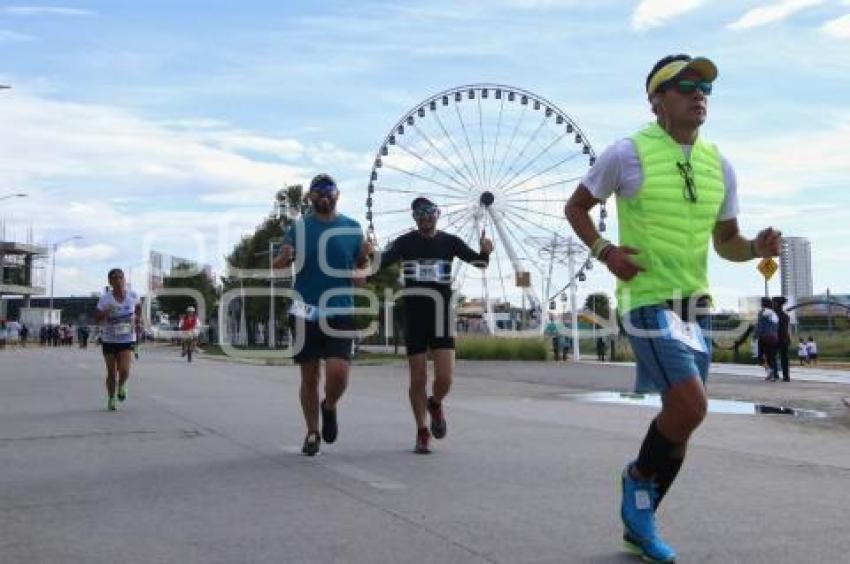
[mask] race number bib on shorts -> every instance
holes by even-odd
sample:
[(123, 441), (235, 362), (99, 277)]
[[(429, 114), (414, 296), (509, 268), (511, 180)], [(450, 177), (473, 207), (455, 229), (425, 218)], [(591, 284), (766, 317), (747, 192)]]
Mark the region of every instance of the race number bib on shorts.
[(288, 312), (293, 316), (307, 320), (315, 320), (318, 316), (318, 308), (314, 306), (295, 300), (294, 299)]
[(670, 332), (669, 337), (681, 342), (690, 348), (699, 352), (708, 353), (700, 326), (695, 322), (684, 322), (672, 311), (667, 310), (663, 312)]

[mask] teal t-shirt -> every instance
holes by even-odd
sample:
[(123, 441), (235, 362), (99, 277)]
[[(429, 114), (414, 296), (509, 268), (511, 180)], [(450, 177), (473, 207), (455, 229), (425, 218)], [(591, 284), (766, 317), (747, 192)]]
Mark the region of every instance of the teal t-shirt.
[[(360, 224), (349, 217), (339, 214), (332, 221), (324, 222), (309, 214), (302, 218), (285, 233), (284, 242), (292, 245), (295, 249), (296, 257), (295, 290), (299, 293), (306, 304), (322, 308), (323, 314), (329, 316), (349, 314), (353, 305), (351, 272), (360, 253), (364, 238)], [(339, 291), (322, 302), (322, 295), (331, 290)]]

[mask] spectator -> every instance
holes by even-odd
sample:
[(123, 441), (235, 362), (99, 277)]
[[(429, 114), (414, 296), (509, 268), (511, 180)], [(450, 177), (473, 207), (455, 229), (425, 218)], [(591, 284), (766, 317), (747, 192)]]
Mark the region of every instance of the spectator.
[(778, 318), (778, 341), (777, 345), (778, 359), (778, 363), (774, 361), (774, 378), (778, 378), (778, 368), (777, 364), (781, 367), (783, 382), (790, 382), (789, 350), (791, 345), (791, 340), (789, 328), (790, 322), (790, 317), (784, 310), (784, 306), (787, 301), (785, 297), (781, 296), (777, 296), (773, 298), (773, 308)]
[(551, 338), (551, 340), (553, 351), (553, 360), (558, 361), (561, 356), (561, 351), (563, 348), (559, 329), (554, 317), (550, 315), (550, 320), (545, 329), (544, 333)]
[(766, 371), (766, 381), (778, 381), (778, 374), (776, 368), (776, 362), (779, 326), (779, 318), (772, 308), (772, 300), (768, 297), (764, 297), (761, 301), (762, 308), (759, 313), (755, 332), (758, 340), (760, 359)]
[(596, 342), (596, 349), (598, 361), (603, 362), (605, 361), (606, 351), (606, 345), (605, 341), (602, 336), (598, 336)]
[(12, 320), (7, 322), (6, 329), (6, 337), (7, 341), (11, 346), (19, 340), (20, 325), (16, 320)]
[(7, 335), (7, 327), (5, 319), (0, 319), (0, 349), (4, 349), (6, 345)]
[(798, 357), (800, 365), (801, 366), (807, 365), (809, 363), (808, 356), (808, 351), (806, 343), (803, 338), (800, 338), (798, 346)]
[(817, 366), (818, 362), (818, 352), (817, 345), (815, 341), (812, 336), (808, 336), (808, 341), (806, 345), (807, 349), (807, 354), (809, 362), (812, 366)]
[(20, 336), (21, 342), (22, 347), (26, 347), (29, 334), (29, 330), (26, 324), (22, 324), (20, 332)]

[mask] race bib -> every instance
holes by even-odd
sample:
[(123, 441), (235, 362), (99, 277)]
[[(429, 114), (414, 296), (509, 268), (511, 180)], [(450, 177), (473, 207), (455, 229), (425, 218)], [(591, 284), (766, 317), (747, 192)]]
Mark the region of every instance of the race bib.
[(133, 334), (132, 327), (131, 323), (118, 323), (113, 325), (113, 330), (114, 334), (118, 337), (124, 337), (129, 336)]
[(696, 322), (685, 322), (678, 317), (673, 311), (665, 310), (664, 313), (670, 332), (671, 338), (681, 342), (690, 348), (699, 352), (707, 353), (707, 351), (701, 328)]
[(419, 282), (439, 282), (440, 278), (439, 268), (439, 264), (423, 264), (419, 263), (417, 266), (415, 276), (415, 280)]
[(314, 306), (295, 300), (293, 300), (289, 310), (290, 315), (312, 321), (318, 317), (318, 308)]

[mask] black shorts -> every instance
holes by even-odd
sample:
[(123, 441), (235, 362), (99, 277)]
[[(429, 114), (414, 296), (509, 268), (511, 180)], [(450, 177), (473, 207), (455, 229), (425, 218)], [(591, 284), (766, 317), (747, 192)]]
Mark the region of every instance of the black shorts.
[[(444, 299), (442, 306), (438, 306), (431, 297), (424, 296), (408, 296), (403, 298), (405, 310), (405, 338), (406, 354), (410, 356), (436, 349), (455, 349), (455, 342), (452, 320), (450, 315), (449, 298)], [(438, 307), (442, 307), (442, 323), (438, 323)], [(441, 329), (438, 333), (438, 327)]]
[(133, 350), (135, 346), (135, 342), (123, 343), (117, 343), (104, 342), (102, 345), (103, 355), (116, 355), (123, 351), (129, 351)]
[[(293, 334), (293, 343), (298, 344), (301, 339), (300, 331), (304, 330), (303, 343), (294, 356), (294, 361), (299, 364), (307, 361), (325, 358), (336, 358), (350, 361), (352, 349), (353, 337), (346, 338), (328, 335), (324, 333), (318, 321), (308, 321), (290, 315), (287, 322)], [(328, 326), (333, 330), (354, 332), (354, 322), (352, 317), (346, 315), (326, 318)]]

